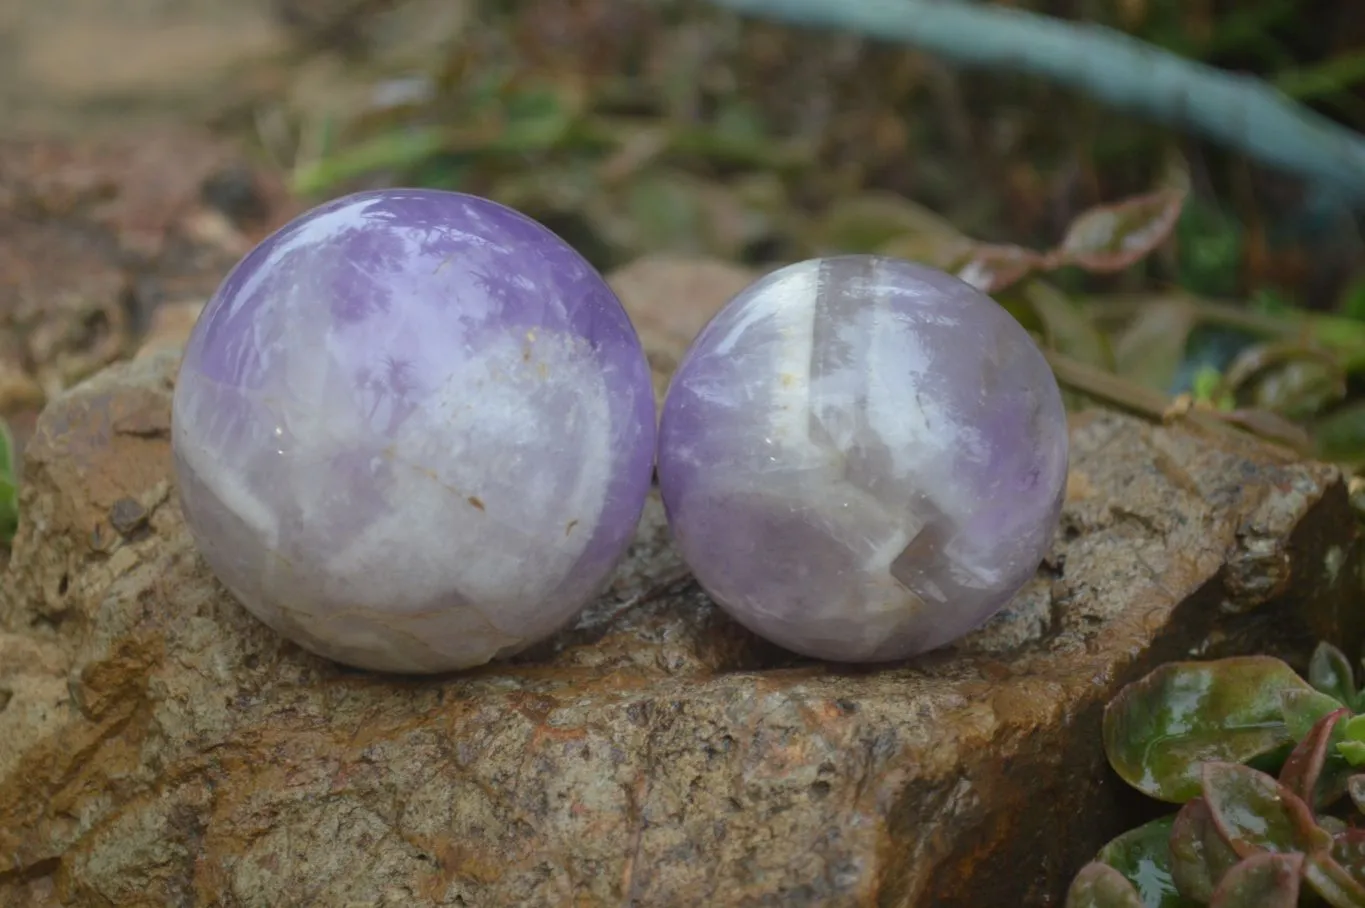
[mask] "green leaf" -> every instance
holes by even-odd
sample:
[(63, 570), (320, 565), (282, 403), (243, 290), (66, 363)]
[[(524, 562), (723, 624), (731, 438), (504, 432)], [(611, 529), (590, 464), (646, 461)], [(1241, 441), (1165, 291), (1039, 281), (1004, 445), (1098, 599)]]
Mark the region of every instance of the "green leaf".
[(1221, 836), (1202, 796), (1188, 801), (1176, 815), (1168, 844), (1172, 860), (1172, 878), (1180, 894), (1200, 904), (1207, 903), (1226, 872), (1239, 861), (1238, 856)]
[(525, 153), (550, 149), (564, 141), (581, 113), (583, 101), (579, 93), (565, 90), (553, 85), (539, 85), (527, 87), (508, 96), (501, 111), (504, 121), (498, 135), (488, 143), (487, 150), (491, 152), (514, 153)]
[[(957, 265), (964, 261), (976, 244), (968, 238), (950, 229), (939, 229), (932, 224), (926, 224), (921, 227), (906, 232), (878, 246), (876, 251), (880, 254), (909, 260), (954, 273)], [(820, 245), (821, 241), (817, 238), (816, 250), (829, 247)]]
[(1248, 406), (1271, 411), (1295, 420), (1308, 420), (1343, 398), (1346, 392), (1346, 374), (1336, 363), (1306, 356), (1295, 358), (1286, 358), (1280, 365), (1264, 369), (1258, 376), (1247, 382), (1240, 392)]
[(1337, 744), (1337, 752), (1353, 767), (1359, 767), (1365, 764), (1365, 742), (1355, 741), (1342, 741)]
[(729, 259), (739, 258), (745, 248), (772, 235), (782, 200), (737, 191), (737, 182), (721, 183), (675, 169), (657, 167), (614, 188), (592, 193), (579, 213), (597, 236), (608, 244), (618, 259), (631, 259), (652, 249), (668, 249), (681, 254), (709, 255)]
[(1358, 463), (1365, 460), (1365, 401), (1356, 401), (1337, 408), (1314, 422), (1312, 430), (1317, 456), (1325, 461)]
[(701, 229), (706, 219), (702, 195), (697, 184), (690, 177), (661, 171), (632, 182), (626, 193), (623, 228), (643, 237), (650, 244), (662, 248), (695, 249), (695, 239), (708, 233)]
[(1163, 389), (1169, 393), (1179, 393), (1193, 390), (1193, 377), (1200, 370), (1210, 368), (1218, 370), (1220, 376), (1235, 359), (1239, 352), (1260, 339), (1260, 335), (1229, 327), (1223, 324), (1206, 321), (1205, 302), (1189, 296), (1176, 296), (1178, 300), (1188, 303), (1193, 310), (1195, 325), (1189, 332), (1185, 348), (1185, 356), (1171, 384)]
[(1357, 51), (1346, 53), (1302, 67), (1293, 67), (1276, 74), (1273, 81), (1276, 88), (1286, 95), (1297, 100), (1322, 99), (1351, 89), (1365, 80), (1365, 54)]
[(291, 179), (291, 191), (306, 196), (322, 194), (340, 184), (379, 170), (411, 168), (448, 148), (450, 138), (446, 130), (435, 127), (420, 127), (406, 130), (384, 132), (349, 146), (342, 152), (303, 164), (296, 169)]
[(1190, 336), (1196, 322), (1196, 311), (1188, 301), (1178, 298), (1154, 299), (1146, 303), (1114, 342), (1115, 372), (1140, 385), (1165, 392), (1170, 387), (1185, 357)]
[[(476, 156), (466, 153), (446, 153), (436, 152), (412, 166), (408, 171), (411, 175), (411, 184), (425, 188), (458, 191), (468, 186), (477, 164)], [(502, 199), (493, 192), (485, 191), (485, 197)]]
[(1352, 279), (1347, 285), (1340, 296), (1337, 308), (1345, 317), (1360, 321), (1365, 321), (1365, 276), (1359, 276)]
[(887, 252), (894, 240), (902, 252), (914, 252), (919, 255), (902, 256), (936, 267), (944, 267), (969, 241), (951, 224), (933, 212), (893, 193), (869, 192), (835, 199), (829, 208), (811, 227), (808, 250), (817, 255), (866, 252)]
[(12, 478), (14, 474), (14, 441), (5, 421), (0, 420), (0, 477), (7, 477)]
[(1235, 396), (1221, 391), (1223, 380), (1221, 372), (1213, 366), (1205, 364), (1196, 368), (1191, 383), (1191, 392), (1197, 402), (1208, 404), (1224, 411), (1232, 410), (1236, 405)]
[(772, 143), (772, 135), (765, 122), (763, 108), (741, 98), (731, 97), (724, 101), (715, 116), (713, 123), (714, 130), (730, 142), (755, 146), (763, 146)]
[(18, 524), (18, 500), (14, 466), (14, 445), (12, 437), (5, 423), (0, 419), (0, 545), (8, 545), (16, 533)]
[(1324, 641), (1319, 643), (1311, 656), (1308, 674), (1309, 681), (1318, 690), (1333, 697), (1344, 704), (1354, 704), (1356, 695), (1356, 688), (1352, 666), (1346, 656), (1336, 647)]
[(1065, 908), (1146, 908), (1136, 889), (1119, 871), (1104, 863), (1092, 862), (1084, 867), (1076, 876), (1068, 892)]
[(1200, 295), (1225, 296), (1237, 291), (1243, 258), (1244, 228), (1236, 217), (1201, 201), (1197, 196), (1192, 198), (1181, 214), (1176, 230), (1180, 261), (1178, 283), (1183, 287)]
[(1038, 317), (1047, 346), (1079, 361), (1108, 370), (1114, 368), (1114, 357), (1105, 338), (1095, 325), (1084, 308), (1057, 288), (1040, 280), (1031, 280), (1021, 286), (1020, 296)]
[[(1303, 688), (1290, 688), (1281, 692), (1281, 709), (1292, 739), (1298, 741), (1308, 735), (1316, 723), (1329, 714), (1346, 707), (1344, 703), (1331, 696), (1305, 685)], [(1337, 731), (1344, 731), (1344, 722)]]
[(1174, 815), (1157, 819), (1124, 833), (1107, 843), (1096, 856), (1096, 860), (1115, 868), (1135, 887), (1145, 908), (1186, 908), (1195, 904), (1179, 896), (1172, 874), (1171, 832), (1175, 819)]
[(1230, 869), (1208, 903), (1211, 908), (1294, 908), (1298, 903), (1301, 875), (1304, 859), (1303, 854), (1286, 854), (1260, 853), (1247, 858)]
[(1183, 190), (1168, 189), (1133, 198), (1117, 204), (1093, 208), (1079, 215), (1072, 223), (1058, 251), (1065, 263), (1090, 271), (1105, 272), (1122, 270), (1143, 259), (1164, 242), (1177, 224), (1187, 194)]
[(1326, 348), (1336, 355), (1341, 365), (1349, 372), (1358, 372), (1365, 368), (1365, 325), (1358, 321), (1329, 313), (1296, 311), (1286, 316), (1287, 320), (1297, 320), (1312, 341)]
[(1344, 780), (1341, 772), (1323, 774), (1334, 735), (1341, 720), (1350, 714), (1348, 709), (1341, 708), (1325, 716), (1314, 725), (1308, 734), (1301, 739), (1284, 763), (1279, 775), (1279, 781), (1310, 805), (1324, 804), (1339, 798)]
[(1315, 851), (1331, 847), (1330, 836), (1318, 827), (1307, 804), (1286, 787), (1267, 774), (1240, 764), (1210, 761), (1203, 765), (1203, 795), (1213, 821), (1222, 837), (1240, 857), (1245, 858), (1262, 851), (1282, 853)]
[(1283, 691), (1313, 689), (1281, 660), (1264, 656), (1245, 656), (1205, 662), (1170, 662), (1124, 688), (1105, 710), (1103, 732), (1106, 753), (1112, 767), (1129, 784), (1152, 797), (1179, 804), (1199, 794), (1201, 786), (1200, 764), (1209, 760), (1243, 762), (1271, 752), (1292, 742), (1281, 701)]
[(1301, 314), (1297, 302), (1274, 286), (1262, 286), (1253, 291), (1247, 305), (1250, 310), (1259, 314), (1287, 318), (1297, 317)]

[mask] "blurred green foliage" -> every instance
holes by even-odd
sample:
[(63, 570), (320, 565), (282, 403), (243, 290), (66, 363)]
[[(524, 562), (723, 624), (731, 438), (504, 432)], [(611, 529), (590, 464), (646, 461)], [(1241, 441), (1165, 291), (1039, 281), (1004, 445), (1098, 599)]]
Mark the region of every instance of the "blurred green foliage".
[(14, 445), (12, 437), (5, 423), (0, 419), (0, 545), (7, 546), (17, 530), (18, 520), (17, 483), (14, 460)]
[[(322, 77), (339, 85), (339, 103), (296, 102), (253, 112), (257, 123), (286, 124), (261, 133), (273, 156), (293, 167), (295, 188), (317, 198), (371, 185), (408, 183), (476, 192), (522, 209), (555, 229), (604, 270), (654, 251), (709, 255), (760, 266), (834, 252), (883, 252), (954, 270), (985, 286), (1056, 354), (1164, 399), (1187, 392), (1197, 409), (1281, 439), (1307, 431), (1306, 451), (1356, 468), (1365, 460), (1365, 267), (1358, 223), (1336, 218), (1283, 179), (1200, 142), (1111, 113), (1038, 81), (968, 73), (900, 48), (746, 21), (694, 0), (468, 0), (465, 16), (442, 37), (422, 0), (409, 0), (372, 27), (369, 51)], [(1344, 0), (1025, 0), (1008, 5), (1108, 25), (1181, 55), (1259, 76), (1348, 126), (1365, 128), (1365, 20)], [(406, 5), (417, 31), (401, 28)]]

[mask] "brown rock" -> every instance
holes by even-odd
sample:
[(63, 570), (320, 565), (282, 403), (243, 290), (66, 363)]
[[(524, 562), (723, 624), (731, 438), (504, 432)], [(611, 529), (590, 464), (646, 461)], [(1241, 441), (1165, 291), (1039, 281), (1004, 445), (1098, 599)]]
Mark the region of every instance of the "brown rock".
[(1127, 824), (1122, 787), (1107, 770), (1097, 736), (1102, 705), (1122, 684), (1168, 658), (1262, 648), (1298, 659), (1319, 634), (1354, 648), (1361, 634), (1341, 619), (1355, 607), (1360, 554), (1341, 476), (1332, 466), (1288, 463), (1266, 447), (1096, 412), (1075, 418), (1071, 496), (1052, 556), (1009, 610), (960, 645), (904, 666), (846, 669), (792, 657), (756, 639), (718, 614), (680, 569), (655, 500), (614, 586), (569, 632), (514, 663), (435, 680), (384, 677), (343, 669), (280, 640), (226, 596), (195, 553), (170, 490), (169, 404), (176, 354), (167, 349), (110, 369), (50, 403), (28, 449), (22, 525), (8, 573), (0, 579), (0, 655), (7, 701), (0, 715), (0, 905), (124, 906), (159, 905), (1047, 905), (1103, 840)]
[(108, 238), (95, 231), (53, 224), (18, 224), (0, 211), (0, 326), (0, 412), (30, 406), (65, 389), (125, 354), (130, 337), (130, 312), (127, 302), (133, 279), (116, 261), (117, 255)]
[(143, 349), (156, 350), (182, 345), (190, 321), (230, 268), (253, 243), (294, 213), (297, 203), (285, 199), (280, 177), (250, 166), (231, 143), (201, 131), (162, 129), (82, 141), (47, 138), (0, 139), (0, 417), (10, 421), (21, 447), (34, 416), (46, 400), (137, 349), (142, 334), (149, 333)]
[(151, 356), (167, 351), (178, 355), (189, 337), (207, 300), (194, 300), (185, 302), (163, 304), (155, 310), (136, 356), (140, 358)]
[(704, 258), (659, 254), (642, 257), (608, 275), (608, 281), (629, 313), (648, 353), (655, 381), (656, 398), (661, 405), (668, 381), (691, 342), (714, 314), (759, 275), (753, 270), (725, 262)]
[(226, 4), (212, 0), (126, 0), (114, 6), (97, 0), (46, 0), (35, 3), (7, 3), (0, 7), (0, 43), (9, 50), (0, 59), (0, 106), (6, 110), (9, 129), (85, 132), (115, 124), (125, 129), (133, 122), (142, 125), (172, 115), (199, 117), (229, 89), (284, 48), (284, 34), (270, 19), (266, 0), (247, 0)]

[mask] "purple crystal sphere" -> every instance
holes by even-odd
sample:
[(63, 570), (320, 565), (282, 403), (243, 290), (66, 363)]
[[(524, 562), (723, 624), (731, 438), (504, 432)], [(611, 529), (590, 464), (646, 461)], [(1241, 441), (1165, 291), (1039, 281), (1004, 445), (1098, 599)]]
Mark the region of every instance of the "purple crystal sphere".
[(631, 541), (651, 484), (656, 416), (648, 364), (627, 313), (599, 274), (574, 250), (542, 225), (500, 204), (453, 192), (402, 189), (360, 193), (314, 208), (264, 240), (233, 269), (201, 315), (185, 350), (173, 401), (173, 445), (181, 499), (193, 537), (212, 570), (243, 605), (277, 632), (322, 655), (360, 668), (427, 674), (469, 667), (517, 652), (562, 628), (603, 588)]
[(660, 426), (658, 476), (668, 518), (682, 554), (702, 586), (729, 614), (752, 631), (794, 652), (834, 661), (871, 662), (904, 658), (944, 645), (977, 627), (1008, 603), (1036, 570), (1057, 528), (1068, 468), (1068, 435), (1062, 397), (1048, 364), (1026, 331), (992, 299), (944, 272), (891, 258), (859, 255), (810, 260), (772, 272), (733, 298), (698, 335), (668, 388)]

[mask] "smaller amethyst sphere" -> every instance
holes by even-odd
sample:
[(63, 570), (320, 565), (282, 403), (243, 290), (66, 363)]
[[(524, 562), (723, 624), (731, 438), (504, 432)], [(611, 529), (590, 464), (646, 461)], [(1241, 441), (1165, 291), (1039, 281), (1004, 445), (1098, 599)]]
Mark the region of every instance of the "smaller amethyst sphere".
[(949, 643), (976, 628), (1005, 606), (1035, 572), (1057, 529), (1068, 469), (1068, 429), (1060, 391), (1042, 353), (1022, 327), (998, 304), (963, 281), (928, 267), (878, 256), (842, 256), (802, 262), (771, 273), (734, 297), (699, 334), (669, 386), (660, 427), (658, 475), (668, 518), (684, 558), (703, 587), (732, 617), (762, 637), (800, 654), (840, 662), (877, 662), (906, 658)]
[(623, 307), (597, 272), (561, 239), (528, 217), (485, 199), (443, 191), (395, 190), (354, 194), (309, 211), (266, 239), (235, 267), (205, 308), (187, 345), (173, 401), (173, 445), (181, 499), (193, 537), (211, 569), (245, 607), (280, 634), (319, 654), (360, 668), (409, 673), (431, 673), (473, 667), (524, 649), (564, 627), (605, 585), (633, 538), (651, 483), (655, 437), (654, 397), (645, 353)]

